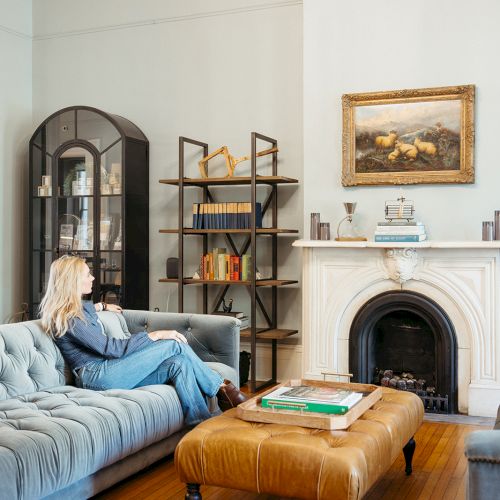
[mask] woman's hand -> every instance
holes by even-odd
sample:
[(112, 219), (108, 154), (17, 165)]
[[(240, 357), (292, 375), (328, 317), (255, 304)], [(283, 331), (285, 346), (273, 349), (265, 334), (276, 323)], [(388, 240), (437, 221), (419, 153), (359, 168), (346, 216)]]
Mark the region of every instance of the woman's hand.
[(149, 333), (148, 335), (153, 341), (162, 340), (174, 340), (180, 343), (188, 343), (186, 337), (181, 333), (174, 330), (160, 330), (154, 331)]

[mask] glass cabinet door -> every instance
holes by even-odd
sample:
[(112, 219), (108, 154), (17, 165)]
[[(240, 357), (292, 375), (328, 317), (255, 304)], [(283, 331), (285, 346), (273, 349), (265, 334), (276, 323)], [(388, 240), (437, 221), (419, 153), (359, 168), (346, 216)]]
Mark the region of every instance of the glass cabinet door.
[(57, 164), (58, 192), (57, 209), (57, 226), (56, 230), (57, 240), (57, 249), (59, 254), (88, 251), (93, 251), (94, 245), (94, 188), (95, 158), (91, 152), (82, 147), (71, 147), (54, 159)]

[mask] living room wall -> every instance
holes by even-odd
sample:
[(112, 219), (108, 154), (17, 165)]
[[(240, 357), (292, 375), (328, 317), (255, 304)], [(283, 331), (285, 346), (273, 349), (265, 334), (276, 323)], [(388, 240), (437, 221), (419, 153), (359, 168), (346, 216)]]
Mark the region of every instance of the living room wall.
[(429, 237), (434, 240), (481, 240), (481, 220), (492, 220), (494, 209), (500, 209), (498, 187), (500, 178), (495, 147), (500, 103), (498, 96), (500, 73), (496, 61), (500, 38), (497, 22), (500, 15), (500, 4), (494, 0), (484, 0), (473, 5), (465, 0), (422, 1), (417, 4), (411, 2), (359, 0), (355, 2), (333, 2), (326, 0), (304, 0), (304, 232), (309, 232), (309, 213), (319, 211), (325, 220), (335, 224), (343, 215), (342, 201), (357, 201), (357, 224), (362, 233), (372, 239), (376, 221), (383, 220), (385, 200), (397, 199), (401, 188), (388, 186), (343, 188), (341, 184), (342, 144), (342, 94), (347, 93), (471, 84), (476, 84), (476, 107), (475, 120), (476, 140), (475, 155), (476, 183), (471, 185), (420, 185), (403, 187), (404, 196), (415, 201), (418, 218), (427, 225)]
[[(178, 178), (178, 136), (182, 135), (209, 142), (211, 151), (225, 144), (236, 157), (250, 153), (250, 131), (257, 131), (279, 139), (279, 173), (301, 179), (302, 175), (302, 1), (229, 0), (180, 2), (117, 0), (89, 0), (85, 2), (62, 0), (34, 1), (33, 81), (34, 127), (47, 116), (58, 109), (72, 105), (89, 105), (126, 117), (139, 126), (150, 140), (150, 308), (177, 311), (176, 286), (158, 283), (158, 278), (165, 277), (165, 259), (177, 255), (176, 237), (157, 233), (160, 228), (177, 227), (177, 188), (158, 184), (159, 178)], [(279, 226), (302, 229), (302, 187), (280, 187)], [(286, 328), (300, 328), (300, 288), (293, 287), (282, 291), (279, 307), (280, 325)], [(291, 247), (292, 238), (280, 238), (280, 277), (300, 278), (300, 251)], [(230, 293), (239, 311), (249, 307), (248, 293), (241, 290)], [(185, 266), (186, 275), (195, 271), (201, 251), (200, 246), (192, 251), (191, 266)], [(201, 311), (190, 289), (186, 310)], [(216, 161), (209, 168), (225, 176), (224, 164)], [(196, 162), (191, 162), (187, 176), (199, 176)], [(237, 166), (240, 176), (249, 171), (250, 162)], [(195, 241), (187, 239), (187, 252)], [(226, 246), (222, 240), (216, 246)]]
[(4, 322), (16, 312), (20, 311), (22, 301), (27, 298), (25, 264), (26, 260), (27, 230), (26, 218), (27, 144), (31, 130), (32, 81), (31, 74), (31, 52), (32, 48), (31, 35), (31, 0), (20, 0), (16, 1), (0, 0), (0, 59), (2, 63), (0, 74), (0, 274), (1, 278), (0, 295), (0, 321)]

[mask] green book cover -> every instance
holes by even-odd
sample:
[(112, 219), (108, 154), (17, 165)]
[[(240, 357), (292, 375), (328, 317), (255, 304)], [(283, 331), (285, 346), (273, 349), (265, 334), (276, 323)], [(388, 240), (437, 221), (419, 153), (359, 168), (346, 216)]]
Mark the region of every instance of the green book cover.
[(243, 254), (242, 257), (241, 269), (242, 277), (241, 279), (244, 281), (250, 280), (251, 272), (251, 268), (252, 262), (251, 255), (247, 254)]
[(316, 403), (317, 402), (286, 401), (275, 399), (262, 399), (262, 407), (267, 408), (284, 409), (288, 410), (305, 411), (318, 413), (335, 414), (346, 414), (350, 407), (344, 406)]
[(261, 404), (263, 408), (272, 408), (332, 414), (344, 414), (353, 406), (363, 398), (362, 393), (345, 390), (304, 386), (290, 387), (283, 386), (262, 397)]

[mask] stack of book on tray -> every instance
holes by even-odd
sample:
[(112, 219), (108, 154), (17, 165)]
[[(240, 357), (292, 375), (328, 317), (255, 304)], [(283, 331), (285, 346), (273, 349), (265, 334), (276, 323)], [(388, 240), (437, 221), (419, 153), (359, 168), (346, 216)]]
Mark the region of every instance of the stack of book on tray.
[(426, 235), (425, 227), (422, 222), (410, 221), (387, 221), (383, 222), (379, 222), (376, 229), (374, 241), (379, 242), (418, 242), (426, 240), (427, 236)]
[(290, 410), (297, 410), (320, 413), (335, 414), (344, 414), (353, 406), (362, 399), (363, 394), (358, 392), (330, 387), (318, 387), (301, 385), (293, 387), (283, 386), (268, 394), (262, 397), (261, 405), (265, 408), (272, 408)]

